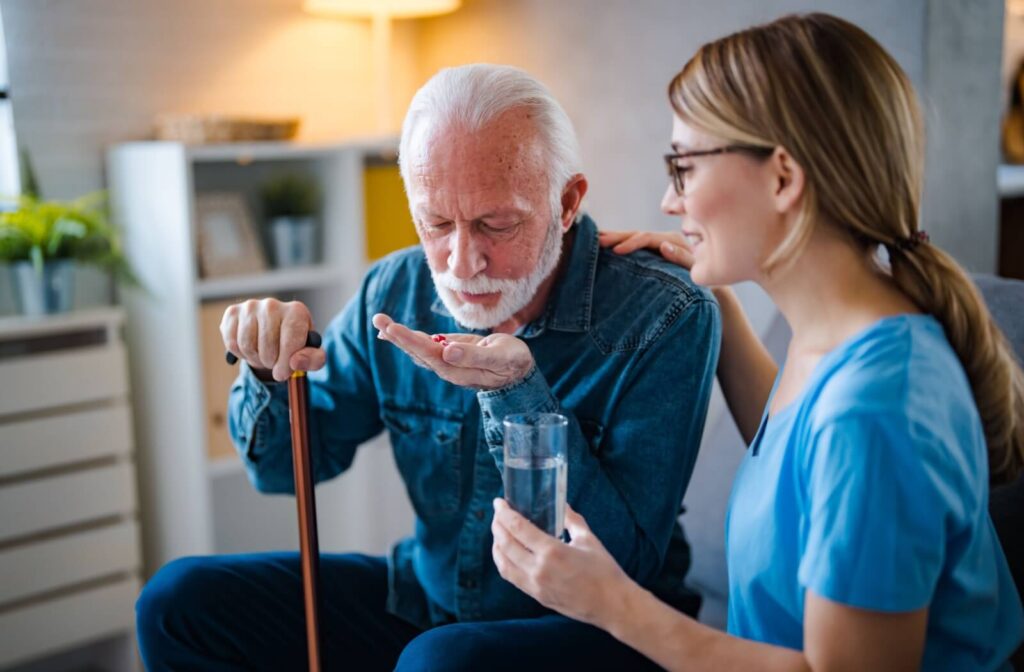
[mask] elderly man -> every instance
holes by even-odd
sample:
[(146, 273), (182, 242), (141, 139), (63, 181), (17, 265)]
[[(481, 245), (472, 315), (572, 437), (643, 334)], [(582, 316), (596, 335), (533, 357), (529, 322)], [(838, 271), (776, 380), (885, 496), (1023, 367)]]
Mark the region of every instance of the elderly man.
[[(351, 303), (325, 330), (322, 350), (303, 347), (313, 319), (304, 305), (267, 299), (230, 306), (221, 322), (225, 346), (248, 362), (231, 392), (231, 430), (257, 489), (287, 493), (293, 486), (284, 379), (295, 369), (310, 370), (311, 446), (317, 480), (332, 478), (351, 465), (357, 445), (388, 429), (397, 465), (418, 516), (414, 535), (396, 544), (388, 558), (325, 554), (321, 564), (322, 635), (326, 666), (341, 669), (639, 669), (652, 664), (602, 631), (548, 612), (499, 576), (491, 558), (492, 502), (502, 491), (502, 418), (512, 412), (559, 412), (569, 417), (568, 501), (589, 523), (627, 573), (676, 606), (694, 612), (694, 600), (681, 585), (690, 557), (676, 517), (698, 448), (717, 358), (720, 325), (716, 306), (708, 294), (692, 285), (686, 272), (646, 252), (622, 256), (600, 249), (595, 222), (578, 211), (587, 189), (570, 120), (544, 87), (521, 70), (479, 65), (441, 71), (416, 94), (404, 123), (400, 149), (401, 168), (421, 246), (399, 252), (374, 265)], [(140, 647), (149, 669), (299, 669), (304, 658), (300, 572), (296, 553), (179, 559), (165, 567), (150, 581), (137, 604)], [(335, 511), (325, 516), (367, 516), (367, 511)], [(446, 334), (448, 345), (435, 342), (433, 334)]]

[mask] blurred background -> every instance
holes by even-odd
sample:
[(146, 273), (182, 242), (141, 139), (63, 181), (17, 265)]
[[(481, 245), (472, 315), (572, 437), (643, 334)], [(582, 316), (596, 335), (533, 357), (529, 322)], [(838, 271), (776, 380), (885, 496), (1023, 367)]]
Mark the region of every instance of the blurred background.
[[(929, 133), (922, 228), (970, 270), (1024, 279), (1024, 166), (1024, 115), (1018, 90), (1024, 58), (1024, 2), (985, 0), (717, 0), (425, 0), (348, 2), (277, 0), (0, 0), (4, 44), (0, 45), (0, 194), (7, 197), (0, 227), (0, 670), (136, 670), (132, 604), (141, 584), (165, 561), (186, 554), (298, 548), (293, 500), (255, 494), (225, 434), (226, 393), (235, 373), (224, 364), (217, 326), (225, 306), (241, 298), (269, 296), (306, 301), (321, 327), (343, 307), (372, 260), (415, 241), (395, 163), (397, 136), (406, 106), (417, 88), (441, 67), (481, 61), (522, 66), (548, 85), (576, 125), (591, 186), (584, 206), (603, 228), (671, 230), (679, 224), (659, 212), (671, 123), (666, 84), (698, 46), (709, 39), (792, 12), (827, 11), (853, 21), (877, 38), (906, 69), (923, 103)], [(321, 550), (381, 553), (412, 529), (413, 516), (383, 437), (362, 448), (351, 472), (318, 488)], [(702, 620), (724, 625), (724, 569), (721, 534), (728, 483), (741, 449), (715, 459), (704, 449), (686, 498), (685, 524), (695, 548), (692, 581), (708, 597)], [(772, 304), (755, 287), (740, 287), (741, 297), (765, 340), (782, 338), (785, 330)], [(705, 444), (735, 441), (735, 431), (717, 391), (709, 413)]]

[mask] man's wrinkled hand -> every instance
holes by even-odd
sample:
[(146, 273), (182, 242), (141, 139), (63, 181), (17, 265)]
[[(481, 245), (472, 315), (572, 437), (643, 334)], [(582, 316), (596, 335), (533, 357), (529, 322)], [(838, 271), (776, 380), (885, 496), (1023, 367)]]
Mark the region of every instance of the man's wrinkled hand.
[(261, 300), (249, 300), (229, 306), (225, 311), (221, 322), (220, 329), (225, 349), (246, 362), (260, 379), (282, 381), (287, 380), (293, 371), (315, 371), (326, 365), (326, 353), (322, 348), (306, 346), (307, 336), (314, 326), (309, 309), (299, 301), (282, 302), (272, 298), (266, 298)]
[(493, 390), (513, 385), (526, 377), (535, 368), (532, 354), (525, 342), (509, 334), (497, 333), (484, 336), (469, 334), (442, 334), (443, 339), (436, 340), (431, 335), (415, 330), (396, 322), (382, 312), (372, 317), (373, 326), (378, 330), (378, 338), (385, 340), (400, 348), (417, 364), (433, 371), (444, 380), (462, 387), (483, 390)]

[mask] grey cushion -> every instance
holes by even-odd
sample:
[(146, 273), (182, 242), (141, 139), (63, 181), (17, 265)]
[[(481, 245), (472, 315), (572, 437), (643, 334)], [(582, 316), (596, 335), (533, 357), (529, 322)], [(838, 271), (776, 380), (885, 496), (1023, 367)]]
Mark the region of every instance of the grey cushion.
[(1024, 362), (1024, 281), (997, 277), (997, 276), (977, 274), (974, 279), (993, 317), (1013, 347), (1020, 362)]
[[(1016, 482), (991, 489), (989, 510), (1020, 595), (1024, 598), (1024, 474)], [(1024, 362), (1024, 281), (1006, 279), (993, 276), (977, 275), (975, 280), (995, 321), (1007, 337), (1015, 351), (1019, 362)], [(1024, 644), (1015, 655), (1013, 661), (1018, 669), (1024, 669)]]

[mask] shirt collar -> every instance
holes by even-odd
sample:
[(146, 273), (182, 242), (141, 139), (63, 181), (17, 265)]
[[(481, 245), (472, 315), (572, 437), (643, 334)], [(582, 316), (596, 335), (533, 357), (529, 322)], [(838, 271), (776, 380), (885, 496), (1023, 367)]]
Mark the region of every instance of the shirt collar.
[(553, 329), (570, 332), (582, 332), (590, 330), (593, 292), (599, 253), (598, 233), (596, 224), (587, 214), (581, 214), (574, 225), (576, 232), (569, 259), (562, 276), (553, 287), (547, 310), (539, 321), (547, 321), (547, 326)]
[[(554, 285), (547, 305), (541, 316), (521, 329), (517, 335), (527, 338), (540, 335), (547, 328), (569, 332), (584, 332), (590, 329), (593, 291), (599, 252), (598, 234), (595, 222), (587, 214), (580, 214), (574, 224), (575, 238), (569, 252), (570, 256), (562, 275)], [(451, 318), (451, 314), (436, 295), (430, 310), (435, 313)], [(483, 334), (487, 331), (472, 330)]]

